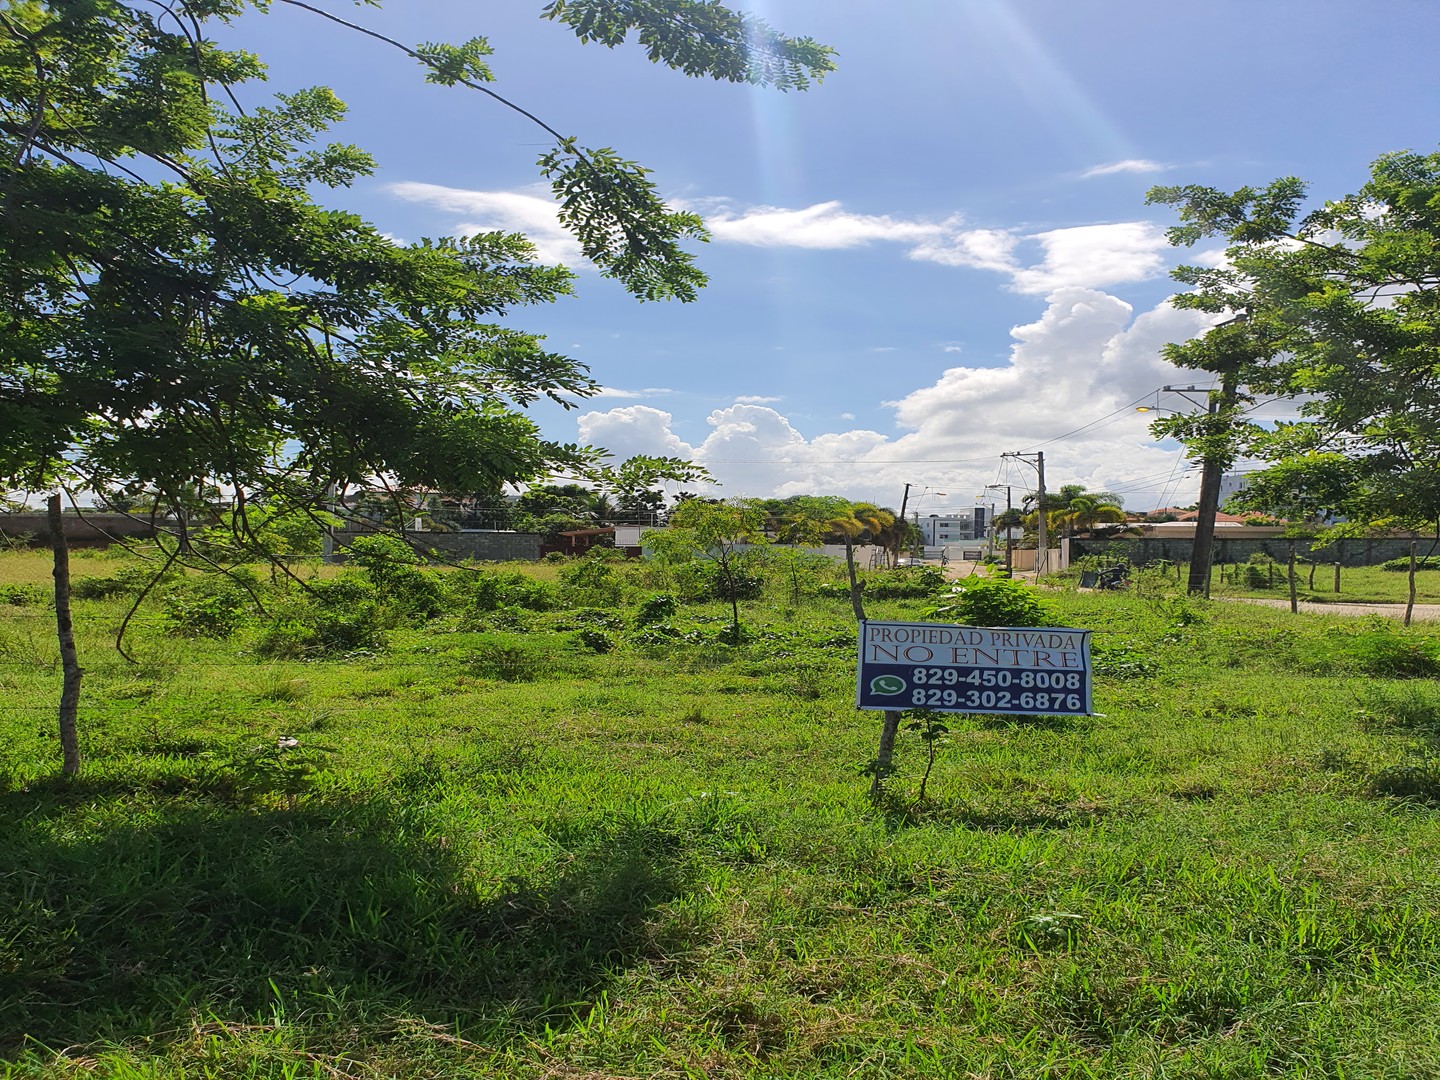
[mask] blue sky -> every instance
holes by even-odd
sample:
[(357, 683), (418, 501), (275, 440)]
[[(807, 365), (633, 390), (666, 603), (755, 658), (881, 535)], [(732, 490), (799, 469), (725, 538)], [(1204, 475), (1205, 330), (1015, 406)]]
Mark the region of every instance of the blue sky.
[[(1159, 361), (1158, 347), (1199, 330), (1194, 317), (1168, 307), (1170, 266), (1198, 256), (1165, 245), (1168, 210), (1143, 203), (1150, 185), (1193, 183), (1230, 188), (1298, 174), (1320, 198), (1353, 192), (1373, 158), (1393, 149), (1435, 150), (1440, 86), (1433, 59), (1440, 9), (1428, 0), (1390, 0), (1364, 5), (1316, 0), (1220, 0), (1185, 6), (1130, 0), (910, 0), (884, 5), (837, 0), (760, 0), (744, 6), (786, 33), (811, 36), (838, 49), (839, 70), (805, 94), (694, 80), (649, 64), (637, 47), (580, 46), (564, 27), (539, 20), (540, 0), (481, 6), (442, 0), (393, 0), (381, 10), (332, 0), (336, 12), (407, 42), (490, 38), (497, 90), (588, 146), (610, 146), (652, 168), (667, 199), (705, 214), (715, 238), (698, 252), (712, 282), (695, 304), (641, 304), (582, 268), (577, 297), (514, 315), (515, 326), (548, 334), (552, 348), (583, 360), (607, 390), (572, 411), (537, 411), (548, 435), (630, 453), (673, 453), (705, 463), (729, 495), (839, 494), (896, 504), (907, 481), (922, 513), (972, 504), (986, 483), (1033, 484), (1033, 472), (998, 458), (1002, 451), (1044, 449), (1050, 486), (1073, 482), (1121, 491), (1132, 509), (1193, 501), (1196, 481), (1175, 445), (1157, 445), (1132, 405), (1164, 384), (1196, 381)], [(328, 84), (352, 107), (337, 137), (365, 146), (381, 163), (377, 175), (330, 199), (405, 240), (490, 227), (527, 232), (548, 259), (579, 265), (533, 168), (548, 143), (541, 130), (468, 89), (431, 87), (407, 57), (299, 11), (280, 7), (228, 30), (221, 40), (255, 49), (270, 65), (271, 91)]]

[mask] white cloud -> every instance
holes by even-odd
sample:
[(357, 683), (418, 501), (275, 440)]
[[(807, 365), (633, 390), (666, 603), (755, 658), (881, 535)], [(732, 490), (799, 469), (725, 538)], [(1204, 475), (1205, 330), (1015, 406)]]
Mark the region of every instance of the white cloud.
[[(1051, 486), (1074, 481), (1096, 487), (1129, 487), (1129, 506), (1143, 509), (1165, 494), (1171, 500), (1194, 489), (1193, 475), (1183, 480), (1182, 491), (1160, 491), (1170, 473), (1184, 473), (1178, 452), (1155, 445), (1144, 415), (1131, 412), (1130, 404), (1164, 383), (1190, 377), (1160, 359), (1163, 343), (1188, 338), (1204, 326), (1203, 316), (1162, 304), (1135, 317), (1129, 304), (1100, 290), (1071, 286), (1056, 290), (1035, 322), (1015, 327), (1008, 365), (994, 368), (954, 367), (890, 404), (902, 435), (859, 429), (805, 436), (782, 412), (742, 401), (708, 415), (709, 435), (692, 447), (673, 433), (671, 414), (639, 405), (581, 416), (580, 440), (607, 446), (619, 453), (683, 454), (707, 466), (729, 495), (780, 496), (803, 493), (838, 493), (894, 505), (905, 482), (928, 484), (949, 492), (946, 505), (965, 505), (995, 478), (1000, 451), (1044, 447)], [(1008, 481), (1023, 489), (1033, 482), (1033, 473), (1017, 470)]]
[(1011, 231), (991, 229), (939, 231), (911, 249), (907, 256), (916, 260), (933, 262), (943, 265), (1010, 273), (1018, 269), (1013, 252), (1020, 239), (1019, 235)]
[(583, 262), (579, 245), (558, 221), (556, 203), (549, 196), (526, 191), (476, 191), (408, 181), (390, 184), (387, 191), (398, 197), (464, 216), (452, 229), (458, 235), (469, 235), (480, 232), (498, 231), (523, 233), (535, 246), (539, 263), (575, 266)]
[[(1169, 266), (1164, 253), (1170, 248), (1162, 230), (1152, 223), (1139, 221), (1080, 226), (1028, 234), (1008, 229), (967, 228), (959, 213), (939, 220), (907, 219), (891, 215), (864, 215), (848, 211), (836, 200), (797, 210), (760, 206), (740, 212), (728, 207), (714, 212), (706, 221), (717, 241), (757, 246), (814, 249), (847, 249), (879, 243), (905, 244), (907, 258), (948, 266), (990, 271), (1010, 276), (1012, 288), (1022, 293), (1045, 294), (1069, 286), (1099, 287), (1142, 280), (1163, 273)], [(1040, 261), (1027, 266), (1022, 256), (1026, 249), (1039, 247)]]
[(736, 403), (747, 404), (768, 404), (780, 402), (782, 398), (778, 396), (754, 395), (740, 395), (734, 399)]
[(1031, 238), (1041, 246), (1044, 258), (1038, 264), (1018, 270), (1012, 275), (1012, 286), (1017, 292), (1045, 295), (1060, 289), (1078, 287), (1095, 288), (1144, 280), (1164, 273), (1169, 268), (1168, 253), (1170, 246), (1163, 230), (1150, 222), (1126, 222), (1065, 228), (1036, 234)]
[(797, 210), (765, 206), (752, 207), (738, 214), (733, 209), (721, 208), (707, 216), (706, 223), (716, 240), (755, 246), (821, 249), (841, 249), (862, 246), (875, 241), (919, 242), (940, 231), (958, 226), (958, 219), (935, 223), (918, 220), (908, 221), (886, 215), (866, 215), (844, 211), (839, 201), (828, 201)]
[(643, 405), (616, 408), (603, 412), (587, 412), (576, 417), (581, 444), (602, 446), (611, 452), (617, 461), (641, 454), (690, 458), (695, 450), (669, 430), (674, 418), (671, 413)]
[[(908, 259), (1007, 275), (1015, 291), (1041, 295), (1069, 286), (1102, 287), (1151, 278), (1167, 269), (1165, 234), (1152, 223), (1136, 221), (1082, 226), (1027, 234), (1014, 229), (968, 228), (961, 214), (934, 219), (857, 213), (845, 209), (839, 201), (822, 202), (799, 210), (765, 206), (737, 209), (728, 199), (688, 201), (687, 207), (708, 212), (706, 222), (716, 241), (758, 247), (841, 250), (880, 244), (901, 244)], [(540, 188), (517, 191), (475, 191), (409, 181), (388, 185), (391, 195), (459, 216), (451, 231), (463, 235), (492, 230), (524, 233), (536, 247), (539, 262), (575, 266), (583, 264), (578, 244), (559, 223), (554, 201)], [(1038, 247), (1040, 261), (1027, 264), (1023, 253)]]
[(639, 399), (663, 396), (677, 392), (670, 388), (653, 387), (636, 390), (629, 390), (607, 386), (599, 389), (590, 397), (595, 398)]
[(940, 347), (943, 352), (959, 354), (964, 351), (962, 343), (953, 341), (948, 341), (940, 343)]
[(1146, 159), (1126, 159), (1119, 161), (1095, 166), (1083, 172), (1081, 178), (1086, 179), (1103, 176), (1124, 173), (1133, 173), (1144, 174), (1164, 171), (1171, 167), (1166, 164)]

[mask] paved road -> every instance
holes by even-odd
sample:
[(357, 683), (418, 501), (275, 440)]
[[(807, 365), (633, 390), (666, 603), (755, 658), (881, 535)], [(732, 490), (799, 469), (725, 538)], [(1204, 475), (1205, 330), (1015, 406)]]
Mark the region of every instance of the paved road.
[[(1405, 604), (1373, 603), (1318, 603), (1301, 601), (1298, 606), (1300, 611), (1308, 613), (1331, 614), (1353, 616), (1378, 615), (1391, 618), (1404, 619)], [(1415, 604), (1412, 617), (1413, 621), (1427, 621), (1440, 620), (1440, 604)], [(1289, 610), (1289, 599), (1255, 598), (1223, 598), (1229, 600)]]

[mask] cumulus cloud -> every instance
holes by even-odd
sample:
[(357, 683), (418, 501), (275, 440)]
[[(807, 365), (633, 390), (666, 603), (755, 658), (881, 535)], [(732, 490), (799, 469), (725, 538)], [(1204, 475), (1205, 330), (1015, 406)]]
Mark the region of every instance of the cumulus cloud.
[(1103, 176), (1124, 173), (1136, 173), (1140, 174), (1160, 172), (1166, 170), (1171, 167), (1166, 164), (1146, 159), (1125, 159), (1120, 161), (1095, 166), (1086, 170), (1081, 174), (1081, 178), (1086, 179)]
[(1036, 234), (1031, 238), (1041, 246), (1043, 257), (1040, 263), (1014, 271), (1012, 287), (1022, 293), (1045, 295), (1060, 289), (1075, 287), (1096, 288), (1144, 280), (1164, 273), (1168, 268), (1169, 243), (1162, 229), (1150, 222), (1128, 222), (1064, 228)]
[[(1130, 491), (1130, 505), (1143, 509), (1154, 501), (1165, 476), (1184, 476), (1185, 464), (1176, 450), (1156, 446), (1144, 418), (1129, 406), (1166, 382), (1189, 377), (1162, 361), (1159, 350), (1164, 343), (1192, 336), (1205, 326), (1204, 317), (1164, 303), (1136, 317), (1130, 305), (1101, 290), (1070, 286), (1054, 291), (1039, 319), (1011, 330), (1014, 341), (1007, 365), (993, 368), (954, 366), (931, 382), (891, 402), (899, 435), (861, 429), (806, 435), (781, 411), (745, 401), (709, 413), (707, 437), (692, 446), (674, 434), (671, 414), (640, 405), (580, 416), (580, 440), (608, 446), (620, 453), (680, 454), (706, 465), (727, 494), (766, 496), (828, 491), (893, 503), (904, 483), (930, 478), (953, 494), (948, 503), (965, 503), (995, 477), (999, 451), (1029, 449), (1037, 439), (1059, 439), (1042, 443), (1052, 484), (1071, 482)], [(1027, 473), (1010, 481), (1021, 487), (1033, 482)]]

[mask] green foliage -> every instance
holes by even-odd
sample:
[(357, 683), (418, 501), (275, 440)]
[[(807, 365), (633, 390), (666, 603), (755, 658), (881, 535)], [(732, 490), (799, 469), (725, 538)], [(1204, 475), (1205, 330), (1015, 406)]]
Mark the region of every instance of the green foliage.
[[(1311, 524), (1340, 513), (1354, 526), (1435, 523), (1440, 514), (1440, 449), (1433, 437), (1440, 379), (1432, 354), (1440, 320), (1440, 295), (1431, 254), (1440, 235), (1440, 221), (1430, 208), (1440, 180), (1440, 154), (1387, 153), (1371, 165), (1370, 179), (1360, 190), (1306, 211), (1307, 186), (1293, 176), (1230, 193), (1197, 186), (1154, 188), (1148, 201), (1175, 206), (1182, 224), (1170, 231), (1171, 242), (1188, 246), (1213, 236), (1228, 243), (1223, 263), (1178, 267), (1171, 276), (1193, 288), (1176, 296), (1175, 305), (1223, 317), (1196, 339), (1167, 347), (1166, 358), (1180, 366), (1220, 374), (1225, 388), (1223, 406), (1212, 414), (1161, 422), (1155, 427), (1183, 438), (1208, 460), (1230, 458), (1242, 449), (1273, 464), (1252, 474), (1253, 492), (1238, 495), (1239, 505)], [(1296, 397), (1302, 421), (1263, 428), (1242, 418), (1247, 402), (1261, 394)]]
[(637, 608), (634, 620), (636, 627), (649, 626), (666, 621), (674, 616), (678, 609), (678, 601), (674, 596), (666, 593), (658, 593), (645, 598)]
[(397, 537), (383, 534), (358, 537), (352, 542), (347, 552), (349, 561), (362, 568), (383, 599), (396, 610), (419, 619), (429, 619), (444, 610), (445, 598), (442, 582), (434, 573), (421, 569), (422, 558), (409, 545)]
[(613, 565), (605, 561), (587, 557), (570, 563), (561, 568), (558, 575), (564, 593), (573, 604), (594, 606), (619, 604), (623, 590), (623, 580)]
[(612, 651), (616, 646), (615, 639), (603, 630), (593, 627), (585, 627), (578, 632), (577, 638), (583, 646), (593, 652), (602, 654)]
[[(858, 797), (855, 763), (872, 757), (879, 716), (854, 712), (855, 629), (847, 614), (778, 583), (750, 612), (740, 645), (718, 643), (729, 609), (697, 604), (651, 645), (612, 631), (617, 649), (593, 653), (576, 636), (604, 611), (536, 615), (525, 635), (455, 633), (450, 622), (393, 629), (385, 656), (325, 654), (326, 664), (257, 659), (252, 638), (171, 640), (142, 620), (133, 642), (141, 669), (100, 651), (114, 632), (115, 603), (76, 602), (94, 714), (86, 773), (60, 782), (45, 763), (54, 654), (29, 608), (0, 607), (0, 788), (7, 830), (0, 852), (0, 1055), (16, 1076), (302, 1076), (364, 1068), (382, 1074), (667, 1076), (679, 1062), (734, 1078), (846, 1074), (868, 1055), (897, 1075), (1146, 1076), (1162, 1058), (1183, 1075), (1400, 1075), (1440, 1072), (1440, 1038), (1430, 1025), (1440, 930), (1428, 896), (1440, 693), (1432, 679), (1390, 680), (1306, 661), (1312, 645), (1340, 658), (1370, 623), (1215, 601), (1188, 627), (1166, 605), (1125, 594), (1043, 593), (1059, 624), (1095, 630), (1097, 718), (1021, 722), (945, 714), (933, 745), (919, 728), (903, 732), (882, 813)], [(312, 586), (337, 610), (377, 601), (368, 576), (357, 568)], [(3, 580), (44, 582), (43, 555), (7, 556)], [(284, 579), (261, 592), (268, 608), (313, 601)], [(876, 618), (914, 619), (923, 600), (877, 601)], [(1415, 642), (1440, 642), (1440, 626), (1392, 632)], [(612, 612), (633, 627), (641, 596)]]
[(553, 588), (547, 583), (517, 571), (482, 571), (469, 575), (452, 575), (449, 582), (451, 592), (458, 602), (478, 612), (493, 611), (501, 607), (515, 607), (537, 611), (550, 610), (556, 606), (557, 600)]
[[(257, 585), (253, 575), (243, 569), (227, 575), (209, 575), (184, 580), (180, 585), (166, 589), (158, 595), (164, 625), (170, 633), (184, 637), (227, 638), (247, 622), (255, 604), (250, 592)], [(243, 585), (239, 577), (247, 579)]]
[[(1390, 572), (1397, 572), (1408, 573), (1411, 566), (1411, 559), (1406, 556), (1388, 560), (1380, 564), (1382, 570)], [(1440, 559), (1417, 558), (1414, 565), (1417, 572), (1422, 571), (1440, 569)]]
[(42, 606), (53, 601), (53, 592), (37, 585), (10, 583), (0, 583), (0, 605), (21, 606)]
[(956, 582), (924, 612), (927, 618), (969, 625), (993, 627), (1024, 627), (1054, 625), (1054, 615), (1041, 600), (1038, 590), (1009, 578), (994, 576), (966, 578)]

